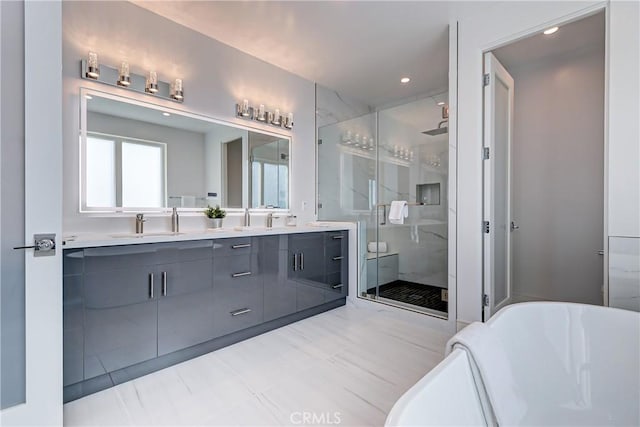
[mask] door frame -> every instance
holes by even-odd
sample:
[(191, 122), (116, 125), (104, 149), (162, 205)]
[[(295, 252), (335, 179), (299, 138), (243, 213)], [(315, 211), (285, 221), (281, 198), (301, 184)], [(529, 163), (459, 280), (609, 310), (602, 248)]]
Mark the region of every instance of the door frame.
[[(32, 242), (34, 233), (55, 233), (57, 238), (57, 248), (54, 256), (35, 257), (33, 249), (25, 249), (25, 334), (26, 398), (24, 403), (0, 411), (0, 425), (61, 425), (63, 420), (62, 391), (62, 356), (63, 334), (62, 303), (62, 126), (62, 5), (60, 0), (46, 2), (25, 1), (24, 5), (25, 149), (25, 243)], [(46, 207), (46, 213), (42, 213), (42, 206)]]
[[(609, 139), (609, 88), (608, 81), (610, 74), (610, 15), (609, 2), (601, 2), (583, 9), (538, 25), (515, 34), (507, 38), (497, 40), (493, 43), (486, 45), (478, 52), (481, 57), (481, 61), (484, 65), (484, 55), (496, 49), (537, 34), (550, 27), (565, 25), (604, 11), (605, 15), (605, 64), (604, 115), (603, 119), (604, 123), (603, 147), (604, 153), (603, 159), (604, 163), (603, 196), (603, 247), (604, 251), (603, 262), (603, 306), (609, 306), (609, 283), (608, 216), (608, 201), (609, 193), (608, 188), (609, 174), (608, 161)], [(484, 299), (482, 294), (486, 292), (485, 255), (484, 239), (481, 248), (482, 248), (482, 265), (480, 302), (482, 321), (485, 322), (489, 319), (485, 315)], [(481, 220), (484, 221), (484, 206), (485, 198), (483, 185)], [(484, 116), (485, 110), (483, 104), (479, 121), (484, 124)], [(484, 148), (484, 140), (482, 140), (482, 145)], [(482, 134), (484, 138), (484, 129)]]

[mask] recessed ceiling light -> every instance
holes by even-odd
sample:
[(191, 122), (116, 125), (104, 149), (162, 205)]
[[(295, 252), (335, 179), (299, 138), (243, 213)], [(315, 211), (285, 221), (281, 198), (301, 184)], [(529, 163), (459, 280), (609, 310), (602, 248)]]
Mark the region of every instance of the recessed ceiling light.
[(88, 101), (89, 100), (93, 99), (92, 96), (88, 95), (85, 95), (85, 97)]
[(543, 34), (548, 35), (550, 35), (558, 31), (559, 27), (556, 26), (548, 29), (543, 32)]
[(410, 82), (411, 79), (408, 77), (405, 77), (401, 78), (400, 82), (402, 83), (406, 83)]
[(439, 106), (444, 106), (445, 104), (445, 102), (443, 101), (441, 101), (436, 104)]
[(167, 117), (170, 116), (170, 113), (165, 112), (161, 113), (164, 114), (162, 115)]

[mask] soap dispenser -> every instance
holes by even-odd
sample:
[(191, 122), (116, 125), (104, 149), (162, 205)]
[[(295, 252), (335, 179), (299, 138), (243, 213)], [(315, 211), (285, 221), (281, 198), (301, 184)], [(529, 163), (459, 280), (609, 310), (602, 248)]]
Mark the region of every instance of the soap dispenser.
[(178, 217), (177, 207), (173, 207), (173, 210), (171, 218), (172, 230), (173, 233), (178, 233), (179, 231), (179, 215)]

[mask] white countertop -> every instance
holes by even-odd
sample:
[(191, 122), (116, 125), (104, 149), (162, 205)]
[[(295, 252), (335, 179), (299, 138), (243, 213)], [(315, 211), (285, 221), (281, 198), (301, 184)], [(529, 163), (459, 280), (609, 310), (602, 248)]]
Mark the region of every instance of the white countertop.
[(63, 235), (63, 249), (109, 246), (154, 243), (211, 239), (286, 234), (346, 230), (355, 229), (355, 223), (349, 222), (336, 222), (322, 221), (300, 226), (291, 226), (267, 228), (262, 226), (250, 227), (234, 227), (215, 229), (184, 230), (179, 233), (175, 233), (163, 231), (149, 231), (141, 235), (123, 232), (105, 233), (71, 233)]

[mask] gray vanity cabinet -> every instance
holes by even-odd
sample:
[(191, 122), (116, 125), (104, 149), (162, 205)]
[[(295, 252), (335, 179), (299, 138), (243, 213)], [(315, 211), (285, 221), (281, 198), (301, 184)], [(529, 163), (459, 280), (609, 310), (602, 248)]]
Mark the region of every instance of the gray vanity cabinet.
[(83, 249), (64, 251), (63, 260), (63, 371), (63, 384), (66, 386), (83, 380), (83, 366), (84, 328), (82, 279), (83, 269)]
[(219, 336), (226, 335), (258, 324), (263, 322), (263, 282), (258, 260), (259, 254), (259, 238), (253, 237), (240, 238), (220, 239), (214, 240), (214, 305), (214, 335)]
[(130, 246), (91, 248), (84, 249), (84, 379), (88, 379), (153, 358), (157, 356), (157, 324), (158, 308), (155, 297), (158, 293), (159, 287), (154, 278), (157, 245), (132, 245)]
[(287, 275), (289, 262), (288, 239), (288, 235), (280, 235), (276, 236), (266, 236), (261, 238), (261, 244), (259, 261), (263, 277), (264, 289), (264, 322), (269, 321), (292, 314), (296, 312), (296, 285), (295, 281), (287, 280)]
[(214, 338), (213, 315), (213, 303), (214, 299), (212, 281), (213, 276), (212, 255), (212, 240), (201, 240), (169, 245), (157, 252), (160, 263), (156, 269), (156, 276), (159, 281), (158, 306), (158, 356), (160, 356), (204, 342)]

